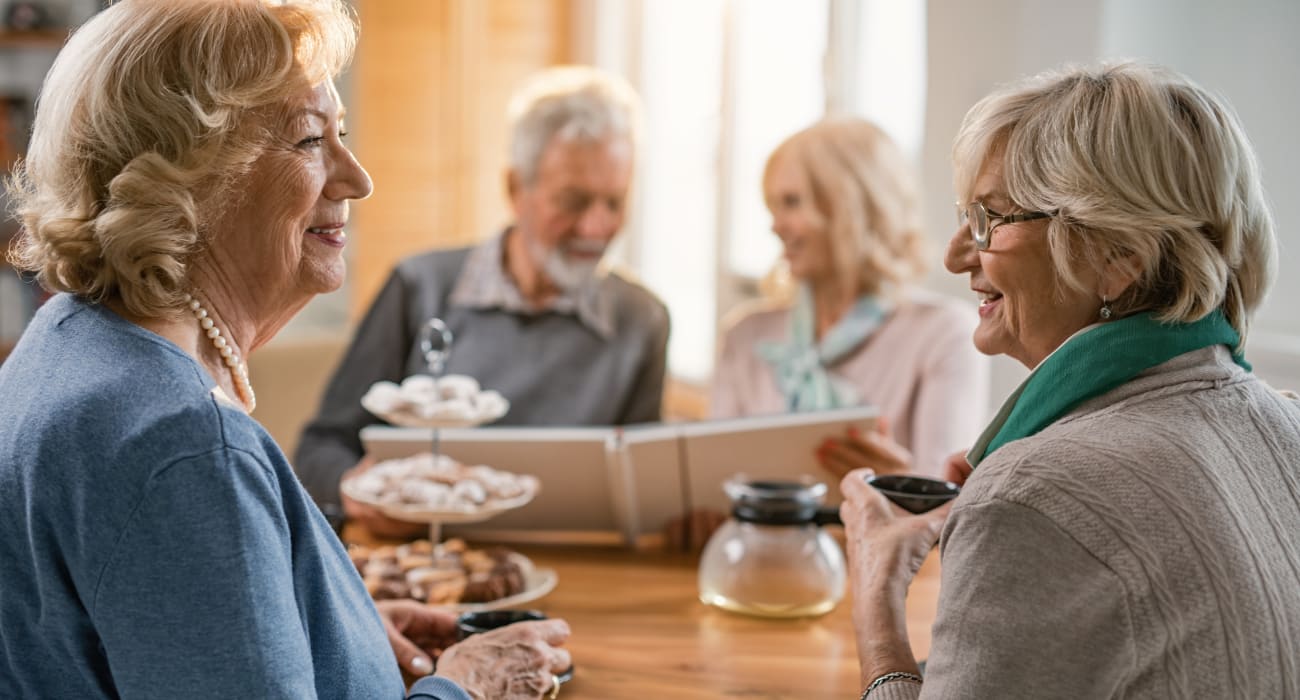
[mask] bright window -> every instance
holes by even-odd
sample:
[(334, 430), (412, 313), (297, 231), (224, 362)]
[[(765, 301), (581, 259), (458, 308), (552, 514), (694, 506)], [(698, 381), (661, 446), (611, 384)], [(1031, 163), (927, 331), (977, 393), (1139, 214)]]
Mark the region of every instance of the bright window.
[(849, 112), (870, 119), (882, 127), (915, 162), (920, 160), (925, 122), (926, 60), (926, 4), (924, 0), (862, 0), (855, 34), (849, 57), (856, 69), (857, 89), (849, 94), (853, 97), (843, 108)]
[(726, 5), (722, 0), (657, 0), (642, 4), (640, 72), (638, 83), (646, 108), (645, 137), (633, 227), (631, 260), (645, 283), (659, 294), (669, 308), (673, 322), (668, 361), (675, 375), (703, 379), (710, 373), (714, 354), (716, 239), (718, 203), (717, 155), (722, 83), (722, 55), (719, 39), (723, 32)]
[(826, 99), (824, 72), (827, 45), (828, 3), (824, 0), (790, 2), (783, 0), (733, 2), (730, 28), (734, 49), (730, 52), (727, 127), (719, 136), (727, 153), (726, 190), (723, 194), (729, 216), (722, 221), (722, 238), (727, 251), (727, 273), (755, 279), (767, 273), (780, 255), (780, 245), (770, 228), (770, 217), (762, 200), (762, 174), (768, 155), (786, 137), (818, 120), (825, 111)]

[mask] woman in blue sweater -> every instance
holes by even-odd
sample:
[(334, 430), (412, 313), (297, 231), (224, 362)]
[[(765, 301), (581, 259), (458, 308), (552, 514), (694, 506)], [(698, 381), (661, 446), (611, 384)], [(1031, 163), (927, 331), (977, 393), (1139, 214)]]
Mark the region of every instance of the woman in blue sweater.
[(417, 676), (431, 672), (430, 654), (440, 653), (437, 674), (414, 683), (411, 698), (538, 698), (558, 687), (552, 674), (570, 666), (562, 620), (521, 624), (450, 646), (455, 624), (450, 615), (415, 605), (375, 608), (346, 554), (271, 438), (249, 415), (256, 403), (243, 357), (266, 342), (315, 295), (342, 285), (349, 200), (368, 197), (372, 182), (344, 144), (343, 111), (331, 80), (350, 58), (357, 31), (339, 0), (208, 0), (181, 3), (124, 0), (77, 30), (60, 54), (44, 86), (28, 157), (12, 188), (26, 233), (12, 257), (57, 294), (42, 308), (0, 373), (0, 666), (0, 697), (118, 697), (399, 698), (406, 693), (398, 664)]

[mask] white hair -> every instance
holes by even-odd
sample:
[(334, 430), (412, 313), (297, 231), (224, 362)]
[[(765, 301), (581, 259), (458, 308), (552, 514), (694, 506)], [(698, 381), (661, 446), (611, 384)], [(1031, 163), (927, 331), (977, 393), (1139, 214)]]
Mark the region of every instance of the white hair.
[(510, 165), (524, 183), (531, 183), (535, 179), (543, 153), (552, 140), (594, 142), (624, 139), (634, 148), (639, 136), (639, 99), (629, 84), (615, 75), (587, 66), (562, 66), (548, 69), (536, 75), (513, 95), (508, 110), (511, 135), (509, 157)]
[(1162, 321), (1195, 321), (1220, 307), (1245, 343), (1250, 317), (1263, 299), (1276, 271), (1276, 239), (1253, 150), (1238, 120), (1226, 102), (1171, 70), (1126, 61), (1093, 68), (1070, 67), (1031, 78), (989, 95), (968, 111), (953, 148), (957, 194), (969, 201), (976, 178), (990, 159), (1002, 159), (1005, 191), (1018, 208), (1055, 213), (1046, 231), (1058, 281), (1085, 293), (1083, 270), (1101, 271), (1109, 261), (1124, 257), (1137, 263), (1138, 278), (1112, 306), (1123, 314), (1146, 310)]

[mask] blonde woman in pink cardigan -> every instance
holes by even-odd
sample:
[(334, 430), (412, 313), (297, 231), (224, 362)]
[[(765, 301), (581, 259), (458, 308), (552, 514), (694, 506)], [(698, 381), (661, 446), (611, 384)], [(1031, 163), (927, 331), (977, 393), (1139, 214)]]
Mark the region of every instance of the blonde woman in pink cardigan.
[(920, 227), (916, 191), (903, 155), (883, 131), (866, 120), (826, 119), (788, 138), (769, 157), (763, 177), (764, 200), (772, 216), (772, 229), (784, 246), (784, 257), (773, 277), (780, 293), (737, 311), (724, 336), (712, 391), (711, 412), (714, 417), (733, 417), (874, 404), (883, 416), (878, 433), (829, 437), (817, 454), (822, 464), (839, 475), (861, 466), (881, 471), (916, 471), (938, 475), (948, 454), (968, 447), (979, 433), (988, 396), (988, 363), (968, 342), (974, 326), (970, 309), (957, 301), (911, 287), (925, 271), (926, 244)]

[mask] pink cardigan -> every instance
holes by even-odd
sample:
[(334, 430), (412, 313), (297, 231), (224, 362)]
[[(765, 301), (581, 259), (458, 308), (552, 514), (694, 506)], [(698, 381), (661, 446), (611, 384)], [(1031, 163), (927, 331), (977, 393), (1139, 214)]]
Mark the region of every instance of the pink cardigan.
[[(876, 405), (891, 424), (894, 440), (911, 450), (917, 471), (940, 476), (944, 459), (951, 453), (968, 448), (984, 427), (989, 389), (989, 362), (972, 344), (972, 335), (978, 320), (976, 308), (947, 297), (920, 291), (909, 293), (880, 328), (854, 354), (832, 367), (833, 372), (854, 382), (866, 402)], [(759, 341), (782, 341), (788, 337), (790, 307), (761, 302), (746, 308), (724, 335), (713, 381), (710, 411), (717, 418), (779, 413), (785, 411), (785, 400), (776, 383), (770, 365), (753, 351)]]

